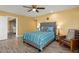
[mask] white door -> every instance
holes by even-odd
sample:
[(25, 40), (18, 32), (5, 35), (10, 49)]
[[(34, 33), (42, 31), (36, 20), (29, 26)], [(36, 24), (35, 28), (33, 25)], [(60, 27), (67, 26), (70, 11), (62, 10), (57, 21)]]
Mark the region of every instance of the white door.
[(8, 26), (7, 28), (8, 24), (8, 17), (6, 16), (0, 16), (0, 40), (4, 40), (8, 38), (8, 34), (7, 36), (8, 30)]

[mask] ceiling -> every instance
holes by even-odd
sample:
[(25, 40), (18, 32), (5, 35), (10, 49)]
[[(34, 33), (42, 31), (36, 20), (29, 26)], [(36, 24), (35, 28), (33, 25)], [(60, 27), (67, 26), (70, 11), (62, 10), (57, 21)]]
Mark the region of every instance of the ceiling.
[[(42, 15), (53, 12), (57, 12), (61, 11), (72, 8), (79, 7), (79, 6), (75, 5), (37, 5), (40, 7), (45, 7), (45, 10), (39, 10), (39, 13), (33, 12), (35, 11), (28, 12), (26, 12), (30, 9), (22, 7), (22, 5), (0, 5), (0, 10), (3, 11), (17, 14), (18, 15), (31, 16), (33, 17), (36, 16)], [(31, 5), (26, 5), (29, 6)]]

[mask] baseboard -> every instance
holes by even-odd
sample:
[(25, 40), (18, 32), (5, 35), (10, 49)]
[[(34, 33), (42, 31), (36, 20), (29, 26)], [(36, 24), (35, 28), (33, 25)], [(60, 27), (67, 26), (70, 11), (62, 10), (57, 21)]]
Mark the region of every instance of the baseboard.
[(17, 38), (22, 38), (24, 36), (22, 35), (18, 35)]

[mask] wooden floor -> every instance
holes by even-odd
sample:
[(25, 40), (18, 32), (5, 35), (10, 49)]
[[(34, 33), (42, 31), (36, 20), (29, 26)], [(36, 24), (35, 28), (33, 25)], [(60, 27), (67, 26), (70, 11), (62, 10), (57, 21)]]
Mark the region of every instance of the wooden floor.
[[(21, 38), (19, 39), (13, 39), (1, 40), (0, 43), (0, 53), (38, 53), (38, 50), (27, 44), (25, 44), (27, 45), (23, 44), (23, 42)], [(41, 53), (71, 53), (71, 51), (69, 49), (59, 45), (58, 42), (54, 41), (56, 42), (53, 42), (42, 51)]]

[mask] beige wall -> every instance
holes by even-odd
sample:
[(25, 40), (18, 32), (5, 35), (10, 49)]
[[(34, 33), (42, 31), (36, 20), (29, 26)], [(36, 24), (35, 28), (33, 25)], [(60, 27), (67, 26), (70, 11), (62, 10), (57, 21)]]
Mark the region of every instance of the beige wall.
[[(64, 10), (66, 11), (59, 12), (52, 14), (53, 13), (41, 16), (39, 16), (37, 17), (38, 23), (43, 22), (56, 22), (57, 24), (58, 25), (59, 25), (61, 30), (61, 34), (67, 34), (68, 29), (74, 29), (72, 28), (77, 29), (79, 29), (79, 8), (73, 8), (75, 9)], [(47, 17), (49, 17), (49, 20), (46, 20)]]
[(26, 32), (29, 32), (36, 31), (36, 21), (33, 20), (35, 19), (31, 17), (21, 16), (18, 18), (22, 20), (19, 21), (19, 30), (20, 28), (19, 33), (20, 35)]
[(23, 35), (24, 32), (31, 31), (29, 32), (34, 31), (36, 30), (36, 20), (35, 22), (33, 17), (23, 16), (21, 16), (14, 14), (2, 11), (0, 11), (0, 16), (11, 16), (18, 17), (18, 27), (19, 25), (18, 29), (18, 33), (19, 35)]

